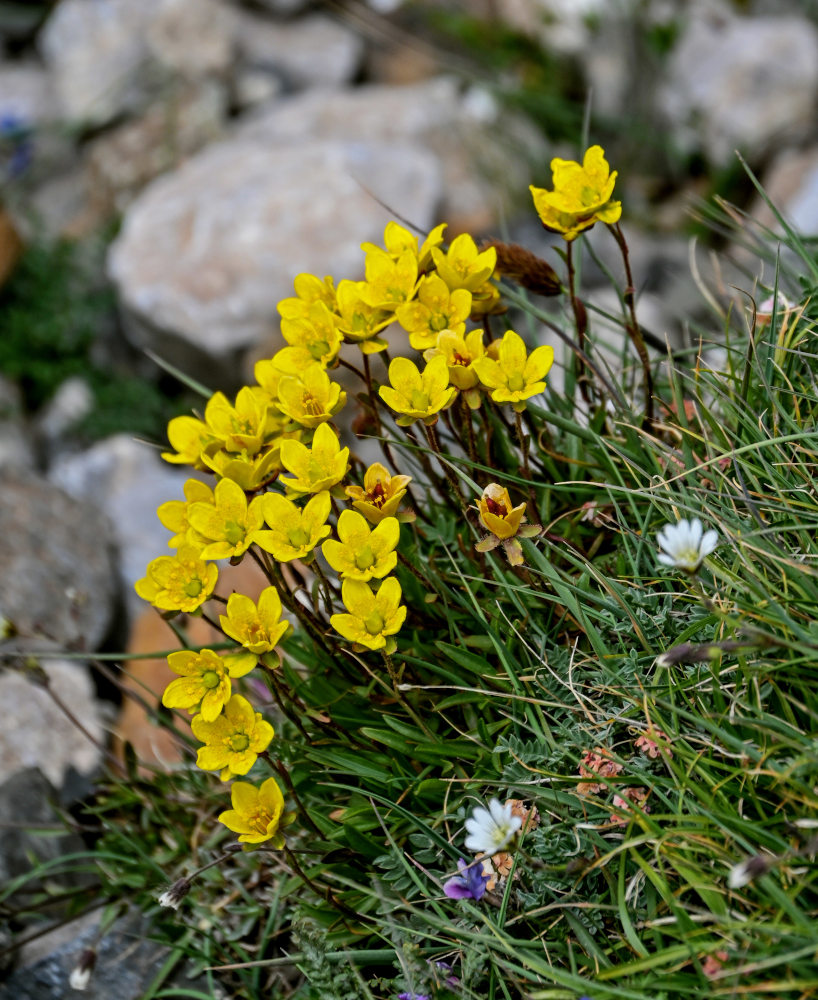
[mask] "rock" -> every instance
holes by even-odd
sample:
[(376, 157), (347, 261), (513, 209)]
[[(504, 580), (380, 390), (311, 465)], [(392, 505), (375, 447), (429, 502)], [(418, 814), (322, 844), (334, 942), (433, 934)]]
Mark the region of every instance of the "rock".
[(278, 97), (282, 93), (283, 85), (279, 78), (269, 71), (264, 69), (256, 69), (251, 68), (239, 68), (234, 75), (232, 83), (232, 103), (236, 110), (240, 112), (269, 102)]
[(106, 215), (123, 210), (149, 181), (179, 164), (187, 157), (218, 137), (222, 131), (227, 114), (227, 89), (214, 78), (194, 86), (183, 83), (170, 88), (139, 117), (103, 133), (88, 144), (87, 163), (90, 189), (100, 212)]
[(321, 14), (310, 15), (289, 23), (277, 23), (246, 12), (240, 23), (238, 35), (238, 50), (244, 66), (254, 70), (265, 70), (277, 74), (292, 90), (320, 85), (339, 87), (352, 80), (358, 70), (363, 54), (363, 41), (361, 37), (334, 19)]
[(35, 127), (51, 124), (58, 118), (58, 107), (49, 76), (40, 64), (32, 60), (0, 64), (0, 120), (12, 116), (30, 126)]
[(503, 0), (500, 10), (500, 15), (505, 23), (517, 30), (535, 37), (545, 49), (567, 53), (580, 53), (587, 45), (590, 39), (588, 23), (593, 17), (604, 13), (607, 0)]
[(257, 5), (276, 15), (284, 16), (288, 17), (299, 13), (309, 6), (310, 0), (256, 0)]
[(27, 469), (34, 467), (34, 456), (24, 420), (22, 409), (22, 397), (19, 389), (13, 382), (0, 375), (0, 473), (17, 468)]
[(94, 688), (87, 666), (76, 661), (43, 658), (38, 661), (48, 680), (50, 688), (72, 715), (81, 722), (88, 736), (61, 710), (43, 686), (27, 675), (25, 670), (5, 669), (0, 673), (0, 695), (5, 705), (14, 706), (0, 730), (0, 773), (13, 775), (27, 768), (38, 768), (55, 787), (61, 788), (71, 767), (82, 776), (89, 776), (95, 772), (101, 760), (101, 750), (92, 740), (105, 741), (105, 735), (95, 696)]
[(90, 386), (83, 376), (73, 376), (63, 381), (36, 418), (36, 433), (48, 460), (61, 453), (74, 428), (82, 420), (94, 409), (94, 397)]
[[(47, 934), (23, 948), (18, 967), (0, 988), (0, 1000), (69, 1000), (81, 996), (89, 1000), (137, 1000), (146, 995), (152, 982), (169, 956), (170, 949), (152, 940), (149, 921), (136, 912), (130, 911), (99, 939), (99, 917), (95, 914), (87, 914)], [(212, 993), (205, 975), (186, 979), (184, 967), (163, 981), (163, 987), (172, 993), (213, 996), (214, 1000), (224, 1000), (225, 995), (216, 985)], [(93, 947), (96, 952), (96, 964), (86, 989), (80, 994), (69, 986), (69, 977), (84, 950)]]
[(154, 450), (122, 433), (100, 441), (88, 450), (56, 462), (49, 471), (49, 480), (82, 503), (92, 500), (100, 505), (113, 527), (119, 558), (118, 572), (124, 590), (126, 606), (134, 617), (144, 611), (145, 604), (132, 589), (135, 581), (144, 577), (146, 564), (154, 558), (171, 553), (167, 544), (170, 535), (156, 517), (156, 508), (167, 500), (184, 499), (183, 484), (192, 473), (164, 462)]
[(0, 486), (0, 594), (0, 613), (22, 636), (43, 636), (63, 646), (95, 650), (108, 632), (117, 596), (116, 578), (110, 529), (94, 502), (79, 502), (40, 477), (18, 471), (3, 476)]
[(709, 12), (706, 6), (693, 17), (671, 54), (666, 81), (660, 92), (659, 103), (682, 147), (701, 150), (716, 165), (728, 164), (736, 147), (752, 162), (757, 162), (782, 142), (794, 143), (804, 138), (813, 127), (816, 96), (818, 92), (818, 30), (804, 17), (767, 17), (743, 18)]
[(357, 278), (363, 269), (362, 241), (382, 239), (383, 228), (393, 213), (401, 213), (425, 229), (431, 225), (440, 193), (440, 166), (433, 155), (413, 145), (348, 139), (283, 141), (274, 129), (256, 125), (202, 151), (175, 172), (153, 182), (131, 206), (109, 255), (109, 273), (118, 287), (128, 337), (138, 346), (149, 346), (214, 389), (214, 360), (218, 365), (220, 386), (238, 378), (241, 351), (261, 341), (277, 323), (276, 302), (292, 293), (292, 279), (301, 271)]
[(150, 4), (137, 0), (62, 0), (48, 20), (39, 38), (42, 54), (51, 72), (66, 118), (91, 126), (105, 124), (122, 114), (136, 110), (174, 78), (196, 79), (226, 72), (232, 58), (234, 21), (226, 7), (214, 0), (154, 0)]

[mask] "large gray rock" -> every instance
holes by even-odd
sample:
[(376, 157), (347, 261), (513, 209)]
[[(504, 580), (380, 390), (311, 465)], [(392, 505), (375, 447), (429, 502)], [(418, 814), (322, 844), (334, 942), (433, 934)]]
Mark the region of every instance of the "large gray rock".
[(360, 244), (366, 240), (381, 241), (384, 226), (394, 212), (401, 213), (425, 229), (432, 224), (440, 194), (440, 166), (434, 155), (413, 145), (347, 139), (283, 141), (275, 131), (259, 125), (207, 148), (176, 171), (155, 181), (131, 206), (109, 255), (109, 271), (119, 290), (129, 337), (138, 345), (147, 345), (192, 374), (211, 382), (213, 361), (218, 361), (222, 383), (237, 371), (240, 351), (262, 341), (277, 322), (276, 303), (292, 293), (292, 279), (301, 271), (352, 277), (361, 276), (363, 261)]
[(701, 150), (716, 164), (727, 164), (736, 148), (754, 162), (783, 142), (798, 142), (813, 128), (818, 87), (818, 29), (804, 17), (769, 17), (741, 18), (710, 12), (706, 6), (694, 15), (673, 51), (668, 68), (668, 76), (660, 95), (660, 104), (680, 145)]
[[(804, 150), (789, 150), (782, 153), (774, 162), (763, 178), (765, 190), (769, 198), (795, 229), (803, 234), (813, 236), (818, 234), (818, 146), (814, 145)], [(766, 203), (759, 199), (751, 214), (753, 218), (772, 229), (779, 231), (780, 226)]]
[(32, 60), (0, 64), (0, 118), (13, 116), (24, 121), (32, 126), (42, 126), (53, 122), (58, 116), (58, 107), (49, 76), (42, 66)]
[(228, 8), (216, 0), (78, 0), (65, 0), (57, 5), (40, 35), (40, 49), (52, 74), (65, 117), (89, 125), (103, 125), (123, 113), (137, 109), (175, 77), (194, 79), (226, 72), (232, 60), (235, 22)]
[(8, 620), (22, 636), (43, 636), (62, 645), (95, 650), (108, 631), (118, 592), (110, 529), (93, 500), (79, 502), (34, 474), (17, 471), (4, 475), (0, 485), (0, 616)]
[(18, 387), (8, 379), (0, 375), (0, 472), (17, 468), (29, 469), (34, 466), (34, 456), (28, 431), (23, 416), (22, 395)]
[(101, 752), (97, 744), (104, 743), (105, 735), (92, 681), (87, 666), (76, 661), (43, 658), (39, 662), (51, 690), (72, 716), (80, 722), (85, 732), (80, 729), (56, 703), (47, 690), (26, 670), (6, 669), (0, 672), (0, 704), (13, 707), (0, 730), (0, 774), (11, 775), (30, 768), (38, 768), (55, 787), (61, 788), (71, 767), (78, 775), (91, 776), (100, 764)]
[(363, 55), (363, 39), (335, 19), (319, 14), (309, 15), (292, 22), (280, 23), (248, 13), (242, 15), (238, 32), (238, 51), (244, 66), (256, 71), (267, 70), (277, 75), (292, 88), (303, 88), (313, 86), (342, 86), (355, 76)]
[(118, 572), (124, 591), (127, 608), (134, 618), (145, 610), (145, 604), (133, 590), (134, 583), (144, 576), (147, 563), (158, 556), (172, 554), (167, 544), (170, 534), (161, 524), (156, 515), (157, 506), (169, 500), (184, 499), (183, 485), (191, 473), (163, 461), (155, 450), (122, 433), (99, 442), (86, 451), (57, 461), (49, 472), (50, 480), (79, 501), (95, 500), (102, 508), (113, 526), (119, 558)]

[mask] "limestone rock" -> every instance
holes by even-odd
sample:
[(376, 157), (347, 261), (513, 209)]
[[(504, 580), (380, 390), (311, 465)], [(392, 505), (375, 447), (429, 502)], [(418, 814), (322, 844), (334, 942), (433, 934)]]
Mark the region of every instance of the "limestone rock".
[(144, 577), (146, 564), (157, 556), (171, 554), (167, 544), (170, 535), (156, 517), (156, 508), (167, 500), (184, 499), (183, 486), (191, 472), (165, 463), (154, 450), (122, 433), (100, 441), (88, 450), (56, 462), (48, 473), (51, 481), (80, 502), (93, 500), (100, 505), (113, 527), (119, 558), (118, 572), (123, 588), (127, 607), (134, 617), (145, 610), (146, 605), (133, 590), (134, 581)]
[[(802, 151), (787, 151), (775, 160), (763, 179), (765, 191), (771, 200), (795, 229), (803, 234), (813, 236), (818, 233), (818, 146), (814, 145)], [(760, 200), (751, 212), (751, 216), (763, 225), (777, 231), (781, 228), (766, 203)]]
[(32, 126), (40, 126), (53, 122), (58, 116), (57, 101), (53, 92), (49, 75), (39, 64), (32, 60), (0, 64), (0, 118), (14, 117)]
[(813, 125), (818, 87), (818, 30), (804, 17), (763, 17), (743, 18), (709, 13), (706, 8), (693, 17), (671, 55), (667, 79), (660, 95), (660, 104), (681, 145), (702, 150), (715, 164), (727, 164), (736, 148), (752, 161), (757, 161), (782, 142), (796, 142), (808, 134)]
[(218, 80), (210, 79), (194, 86), (184, 83), (170, 88), (138, 117), (103, 133), (88, 144), (87, 169), (95, 203), (103, 212), (122, 211), (148, 182), (177, 165), (221, 134), (227, 114), (227, 89)]
[(103, 125), (123, 113), (139, 108), (174, 77), (194, 79), (226, 71), (232, 58), (234, 21), (226, 7), (214, 0), (118, 0), (62, 0), (48, 20), (39, 38), (42, 54), (51, 71), (64, 112), (67, 118), (90, 125)]
[[(276, 303), (292, 292), (292, 279), (301, 271), (355, 278), (362, 274), (361, 242), (381, 239), (385, 223), (396, 211), (426, 229), (433, 222), (440, 193), (439, 165), (433, 154), (408, 144), (347, 139), (283, 141), (275, 129), (256, 125), (205, 149), (172, 174), (158, 179), (132, 204), (109, 256), (109, 272), (118, 287), (129, 338), (138, 345), (149, 345), (167, 359), (214, 387), (237, 377), (239, 352), (261, 341), (277, 323)], [(219, 373), (214, 375), (213, 360), (219, 361)]]
[[(0, 773), (11, 775), (29, 768), (38, 768), (56, 788), (62, 787), (70, 767), (82, 775), (90, 775), (98, 768), (101, 755), (99, 748), (58, 706), (43, 686), (26, 676), (26, 672), (5, 668), (0, 674), (0, 697), (4, 705), (13, 706), (0, 730)], [(87, 666), (75, 661), (42, 658), (40, 665), (47, 676), (51, 690), (94, 739), (104, 742), (105, 736), (92, 682)]]
[(14, 383), (0, 375), (0, 472), (17, 468), (32, 468), (34, 464), (34, 457), (22, 410), (22, 399), (20, 391)]
[(256, 71), (265, 69), (277, 75), (293, 89), (324, 85), (338, 87), (350, 81), (356, 73), (363, 54), (363, 42), (361, 37), (334, 19), (320, 14), (309, 15), (292, 22), (279, 23), (247, 13), (242, 18), (239, 29), (238, 50), (243, 63)]
[(23, 636), (44, 636), (62, 645), (94, 650), (103, 639), (110, 624), (117, 594), (116, 578), (111, 547), (111, 532), (94, 501), (79, 502), (39, 477), (18, 471), (4, 475), (0, 487), (0, 591), (0, 612)]

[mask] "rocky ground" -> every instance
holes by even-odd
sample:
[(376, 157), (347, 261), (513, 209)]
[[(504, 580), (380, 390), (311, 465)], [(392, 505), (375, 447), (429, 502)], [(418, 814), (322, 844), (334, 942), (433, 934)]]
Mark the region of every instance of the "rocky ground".
[[(145, 347), (213, 388), (234, 389), (276, 342), (276, 306), (300, 271), (356, 277), (364, 241), (379, 242), (386, 220), (401, 216), (423, 231), (445, 219), (451, 233), (506, 234), (547, 255), (550, 240), (530, 219), (527, 185), (547, 186), (552, 155), (576, 156), (577, 144), (550, 136), (497, 100), (494, 80), (420, 31), (410, 4), (276, 0), (61, 0), (50, 7), (0, 2), (0, 286), (8, 279), (23, 248), (36, 240), (65, 237), (81, 244), (116, 225), (103, 276), (116, 292), (117, 316), (96, 349), (96, 360), (156, 373)], [(34, 857), (44, 861), (81, 845), (77, 834), (46, 838), (18, 828), (22, 821), (53, 827), (62, 809), (86, 793), (109, 748), (118, 708), (89, 661), (94, 651), (158, 641), (132, 588), (148, 561), (165, 550), (166, 533), (153, 514), (160, 502), (180, 496), (185, 474), (159, 460), (157, 451), (124, 433), (82, 447), (71, 430), (93, 404), (86, 380), (76, 374), (34, 413), (14, 379), (0, 376), (0, 617), (5, 624), (0, 702), (12, 711), (0, 735), (0, 884), (24, 874)], [(818, 28), (797, 3), (655, 2), (640, 5), (640, 22), (627, 17), (627, 5), (547, 0), (450, 5), (501, 18), (573, 67), (612, 141), (611, 161), (619, 170), (643, 321), (660, 339), (680, 337), (700, 298), (690, 276), (684, 209), (719, 173), (733, 171), (738, 148), (797, 229), (818, 231)], [(16, 955), (17, 969), (0, 998), (69, 996), (68, 972), (96, 926), (93, 921), (54, 939), (33, 939)], [(163, 956), (147, 947), (136, 916), (118, 924), (119, 954), (137, 941), (115, 994), (123, 1000), (139, 997)], [(590, 298), (606, 303), (600, 272), (589, 266)], [(124, 733), (148, 751), (143, 714)], [(642, 145), (626, 139), (629, 118), (647, 128)], [(618, 267), (602, 237), (595, 241), (603, 263)], [(110, 981), (97, 977), (97, 997), (114, 995)], [(32, 933), (11, 916), (10, 930), (22, 940)], [(0, 930), (0, 968), (10, 958)], [(645, 59), (645, 38), (658, 40)]]

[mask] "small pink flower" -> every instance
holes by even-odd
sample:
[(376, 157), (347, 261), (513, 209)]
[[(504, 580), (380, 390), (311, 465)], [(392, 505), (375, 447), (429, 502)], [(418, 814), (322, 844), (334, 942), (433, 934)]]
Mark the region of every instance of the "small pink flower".
[(649, 808), (645, 804), (649, 793), (647, 789), (642, 787), (627, 787), (622, 789), (622, 793), (613, 796), (613, 806), (623, 813), (611, 813), (610, 822), (616, 825), (627, 825), (634, 813), (633, 804), (637, 805), (643, 812), (650, 812)]
[(669, 742), (667, 735), (660, 729), (655, 727), (649, 726), (648, 730), (637, 738), (634, 745), (648, 756), (653, 759), (660, 757), (662, 749), (667, 754), (669, 758), (673, 758), (673, 753), (668, 744)]

